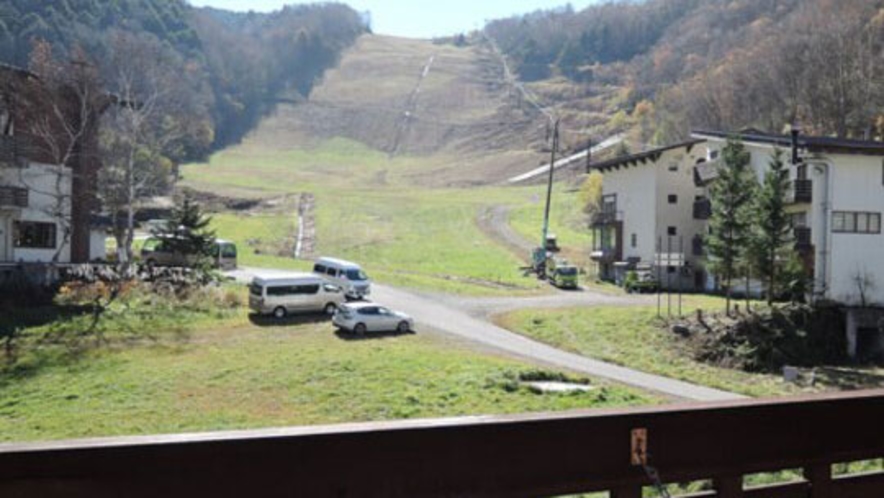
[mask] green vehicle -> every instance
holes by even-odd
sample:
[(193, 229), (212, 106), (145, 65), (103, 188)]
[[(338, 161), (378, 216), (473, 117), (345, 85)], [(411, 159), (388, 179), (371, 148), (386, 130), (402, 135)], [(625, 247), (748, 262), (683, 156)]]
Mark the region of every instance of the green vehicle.
[(657, 292), (658, 286), (657, 280), (650, 269), (640, 269), (636, 270), (628, 271), (624, 284), (624, 288), (627, 293), (650, 293)]
[(547, 277), (548, 281), (556, 287), (564, 289), (578, 289), (578, 270), (576, 266), (569, 264), (566, 260), (557, 258), (550, 258), (546, 265)]

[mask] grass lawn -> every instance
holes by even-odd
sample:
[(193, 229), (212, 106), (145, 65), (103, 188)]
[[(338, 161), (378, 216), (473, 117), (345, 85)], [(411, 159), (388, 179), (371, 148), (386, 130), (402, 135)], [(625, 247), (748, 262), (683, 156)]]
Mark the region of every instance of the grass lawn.
[[(751, 396), (770, 396), (797, 393), (803, 389), (783, 381), (780, 376), (750, 373), (717, 367), (694, 361), (676, 336), (670, 332), (656, 316), (656, 307), (633, 308), (599, 307), (561, 310), (523, 310), (497, 317), (498, 323), (504, 327), (566, 350), (644, 371)], [(692, 313), (698, 308), (717, 311), (723, 309), (723, 300), (713, 297), (689, 296), (684, 301), (684, 313)]]
[[(150, 337), (107, 327), (105, 346), (83, 350), (75, 355), (50, 355), (31, 367), (0, 370), (0, 441), (14, 441), (198, 431), (410, 418), (547, 411), (649, 404), (659, 400), (630, 388), (600, 384), (590, 393), (566, 395), (537, 395), (513, 382), (522, 373), (535, 370), (520, 362), (471, 352), (436, 336), (422, 333), (357, 340), (336, 334), (327, 321), (307, 318), (282, 324), (252, 319), (241, 309), (213, 319), (211, 328), (194, 316), (171, 329), (151, 328)], [(25, 334), (46, 335), (49, 325), (30, 328)]]
[[(284, 151), (257, 150), (249, 146), (237, 147), (214, 155), (208, 164), (185, 166), (183, 170), (186, 186), (233, 196), (252, 195), (275, 197), (309, 191), (316, 197), (316, 254), (347, 258), (361, 263), (372, 277), (384, 282), (409, 287), (471, 295), (492, 295), (541, 292), (544, 288), (535, 279), (524, 277), (518, 269), (524, 263), (478, 229), (476, 218), (485, 206), (497, 204), (521, 204), (531, 199), (540, 188), (459, 188), (429, 189), (410, 185), (399, 176), (439, 162), (439, 158), (398, 158), (392, 161), (375, 151), (351, 141), (336, 138), (316, 148)], [(214, 216), (218, 236), (238, 242), (241, 265), (303, 269), (308, 265), (292, 261), (277, 251), (255, 254), (247, 243), (251, 239), (260, 239), (281, 247), (294, 238), (297, 228), (294, 214), (281, 213), (277, 212), (221, 213)]]

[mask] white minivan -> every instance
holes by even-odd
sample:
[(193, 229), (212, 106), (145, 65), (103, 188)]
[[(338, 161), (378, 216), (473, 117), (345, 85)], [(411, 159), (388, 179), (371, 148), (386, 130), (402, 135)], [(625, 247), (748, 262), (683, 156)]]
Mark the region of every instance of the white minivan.
[(340, 259), (323, 257), (316, 261), (313, 270), (314, 274), (318, 276), (322, 276), (329, 282), (342, 288), (347, 298), (355, 300), (362, 299), (370, 294), (370, 288), (371, 282), (368, 277), (358, 264)]
[(315, 275), (305, 273), (301, 274), (296, 273), (278, 277), (255, 277), (250, 285), (249, 308), (260, 314), (271, 314), (277, 318), (282, 318), (290, 313), (303, 312), (323, 312), (329, 315), (333, 315), (339, 306), (346, 300), (342, 288), (334, 285)]

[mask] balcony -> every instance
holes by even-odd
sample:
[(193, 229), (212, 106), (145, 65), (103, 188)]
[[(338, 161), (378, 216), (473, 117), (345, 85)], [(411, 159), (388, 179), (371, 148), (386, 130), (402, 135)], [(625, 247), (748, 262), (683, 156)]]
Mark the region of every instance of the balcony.
[(19, 141), (15, 136), (0, 135), (0, 162), (13, 163), (17, 160), (21, 152), (20, 149)]
[(693, 205), (693, 218), (696, 220), (707, 220), (711, 217), (712, 213), (712, 207), (711, 200), (707, 199), (701, 199), (695, 201)]
[(794, 229), (795, 249), (798, 250), (806, 250), (812, 248), (812, 232), (811, 228), (805, 227), (797, 227)]
[(812, 201), (813, 185), (812, 180), (796, 180), (792, 182), (791, 191), (787, 199), (790, 204), (796, 204), (811, 203)]
[(618, 259), (618, 255), (616, 249), (611, 248), (594, 249), (590, 254), (590, 259), (595, 262), (605, 263), (609, 263), (614, 262)]
[(619, 221), (620, 216), (616, 210), (605, 210), (598, 212), (593, 215), (591, 221), (592, 226), (598, 226), (611, 225)]
[(23, 208), (27, 208), (29, 201), (29, 194), (28, 190), (24, 188), (0, 186), (0, 208), (6, 207)]
[[(664, 483), (711, 479), (713, 489), (694, 497), (789, 497), (838, 498), (884, 496), (884, 473), (833, 476), (832, 464), (884, 457), (884, 434), (879, 425), (884, 416), (884, 390), (819, 396), (656, 407), (612, 411), (388, 422), (247, 431), (0, 445), (0, 496), (179, 497), (206, 496), (407, 497), (536, 497), (607, 491), (615, 498), (642, 497), (642, 488), (651, 484), (641, 464), (652, 465)], [(777, 470), (801, 467), (804, 478), (794, 482), (745, 489), (743, 475)]]
[(692, 242), (692, 255), (696, 257), (701, 257), (705, 255), (705, 247), (704, 238), (698, 234), (697, 236), (693, 237)]

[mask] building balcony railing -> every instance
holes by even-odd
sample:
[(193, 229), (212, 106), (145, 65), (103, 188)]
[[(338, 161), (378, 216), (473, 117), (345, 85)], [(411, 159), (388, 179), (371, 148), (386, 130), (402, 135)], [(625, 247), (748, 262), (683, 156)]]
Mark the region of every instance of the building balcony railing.
[(614, 262), (617, 258), (617, 250), (613, 248), (603, 248), (599, 249), (594, 249), (590, 254), (590, 258), (592, 261), (606, 263)]
[(11, 163), (16, 162), (21, 153), (19, 141), (15, 136), (0, 135), (0, 162)]
[[(615, 498), (638, 498), (652, 482), (644, 465), (655, 468), (662, 483), (711, 480), (710, 489), (697, 497), (792, 497), (835, 498), (884, 496), (884, 472), (835, 476), (832, 465), (884, 457), (884, 432), (879, 428), (884, 415), (884, 390), (768, 400), (753, 400), (608, 411), (435, 420), (418, 420), (315, 427), (41, 443), (0, 445), (0, 496), (180, 497), (211, 496), (486, 497), (552, 496), (607, 491)], [(793, 468), (803, 469), (803, 480), (760, 487), (744, 487), (744, 475)]]
[(813, 194), (813, 185), (812, 180), (794, 180), (791, 185), (790, 193), (787, 197), (788, 202), (792, 204), (812, 203)]
[(604, 210), (594, 214), (591, 220), (591, 224), (594, 226), (610, 225), (615, 223), (620, 220), (621, 216), (620, 216), (618, 211), (610, 210)]
[(0, 186), (0, 207), (4, 207), (27, 208), (29, 201), (29, 194), (28, 189), (16, 187)]
[(794, 232), (795, 248), (799, 250), (804, 250), (812, 248), (812, 232), (811, 228), (805, 227), (795, 227)]
[(693, 205), (693, 218), (696, 220), (707, 220), (711, 217), (712, 213), (712, 207), (711, 200), (707, 199), (701, 199), (695, 201)]

